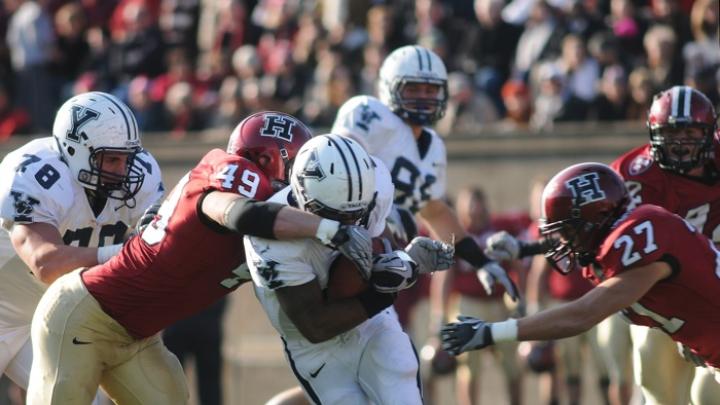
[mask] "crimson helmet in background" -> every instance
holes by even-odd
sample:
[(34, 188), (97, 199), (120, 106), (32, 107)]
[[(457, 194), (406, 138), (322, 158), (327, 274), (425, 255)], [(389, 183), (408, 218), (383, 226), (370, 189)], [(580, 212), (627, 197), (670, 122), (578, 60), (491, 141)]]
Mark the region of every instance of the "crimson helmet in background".
[(542, 217), (540, 221), (540, 233), (553, 242), (553, 246), (545, 255), (554, 268), (564, 274), (590, 263), (603, 240), (608, 234), (613, 224), (625, 213), (629, 200), (628, 191), (621, 177), (611, 168), (605, 164), (592, 162), (573, 165), (556, 174), (547, 184), (542, 194)]
[[(717, 116), (712, 103), (703, 93), (688, 86), (675, 86), (658, 94), (654, 98), (648, 114), (647, 124), (650, 134), (650, 142), (654, 160), (658, 162), (661, 168), (674, 171), (683, 174), (692, 169), (704, 165), (708, 160), (713, 158), (713, 140), (717, 126)], [(702, 129), (704, 136), (700, 139), (671, 139), (663, 135), (662, 130), (668, 128), (686, 128), (695, 127)], [(670, 152), (673, 147), (684, 147), (690, 155), (690, 160), (683, 160), (672, 157)]]
[(241, 156), (255, 163), (271, 181), (275, 191), (289, 184), (289, 172), (295, 157), (303, 144), (312, 137), (310, 130), (298, 119), (288, 114), (274, 111), (265, 111), (250, 115), (240, 122), (232, 132), (227, 147), (227, 152)]

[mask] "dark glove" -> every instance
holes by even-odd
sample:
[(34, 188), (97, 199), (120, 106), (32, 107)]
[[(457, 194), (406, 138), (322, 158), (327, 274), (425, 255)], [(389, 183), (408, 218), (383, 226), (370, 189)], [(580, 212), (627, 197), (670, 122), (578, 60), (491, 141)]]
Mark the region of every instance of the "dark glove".
[(461, 315), (458, 318), (459, 322), (446, 324), (441, 329), (442, 348), (452, 354), (457, 355), (467, 351), (481, 349), (487, 346), (494, 344), (490, 323), (484, 321), (476, 318)]

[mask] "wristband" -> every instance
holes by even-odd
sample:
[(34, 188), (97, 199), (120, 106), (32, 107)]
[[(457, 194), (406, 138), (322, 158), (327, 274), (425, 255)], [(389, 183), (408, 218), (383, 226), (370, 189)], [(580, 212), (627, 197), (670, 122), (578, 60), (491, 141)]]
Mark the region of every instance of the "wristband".
[(102, 264), (108, 261), (114, 256), (122, 250), (123, 244), (113, 244), (113, 245), (98, 247), (97, 250), (97, 260), (98, 264)]
[(363, 307), (369, 319), (391, 305), (392, 305), (395, 299), (395, 294), (381, 293), (371, 288), (368, 288), (356, 297)]
[(517, 341), (518, 330), (517, 321), (516, 319), (508, 319), (508, 320), (500, 322), (493, 323), (490, 325), (492, 338), (494, 342)]
[(466, 261), (476, 268), (482, 267), (490, 261), (484, 254), (473, 238), (468, 236), (459, 241), (455, 245), (455, 255)]
[(339, 231), (340, 223), (336, 221), (328, 219), (321, 219), (319, 224), (315, 235), (323, 244), (328, 245), (331, 243), (333, 236)]

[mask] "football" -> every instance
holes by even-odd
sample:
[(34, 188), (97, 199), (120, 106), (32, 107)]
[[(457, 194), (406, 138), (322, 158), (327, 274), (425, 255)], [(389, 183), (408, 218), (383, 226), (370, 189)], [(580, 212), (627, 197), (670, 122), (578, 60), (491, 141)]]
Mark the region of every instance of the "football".
[[(364, 291), (368, 286), (368, 282), (364, 279), (354, 263), (344, 256), (340, 254), (330, 266), (326, 291), (326, 296), (329, 302), (352, 297)], [(372, 239), (373, 251), (374, 254), (378, 254), (385, 253), (385, 247), (382, 238), (377, 237)]]

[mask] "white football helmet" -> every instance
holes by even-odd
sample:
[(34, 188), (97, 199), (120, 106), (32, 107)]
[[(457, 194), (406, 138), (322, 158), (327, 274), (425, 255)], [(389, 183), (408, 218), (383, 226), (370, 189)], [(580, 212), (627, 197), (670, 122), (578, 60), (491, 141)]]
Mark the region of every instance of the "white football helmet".
[(346, 223), (356, 223), (366, 215), (375, 197), (375, 182), (374, 163), (368, 153), (354, 140), (334, 134), (315, 136), (304, 144), (295, 158), (290, 177), (292, 190), (300, 208), (326, 218)]
[[(72, 97), (61, 106), (56, 115), (53, 127), (53, 134), (62, 157), (80, 184), (87, 189), (96, 190), (106, 197), (125, 201), (131, 199), (140, 189), (144, 180), (144, 173), (135, 163), (135, 155), (142, 150), (138, 126), (133, 113), (125, 104), (114, 96), (101, 92), (89, 92)], [(104, 152), (127, 153), (127, 171), (124, 176), (102, 170), (102, 158)]]
[[(384, 60), (379, 73), (379, 99), (396, 114), (416, 125), (428, 125), (432, 124), (444, 115), (448, 98), (446, 67), (438, 55), (424, 47), (411, 45), (396, 49)], [(416, 83), (428, 83), (440, 86), (440, 90), (437, 99), (403, 99), (402, 92), (404, 85), (411, 82)]]

